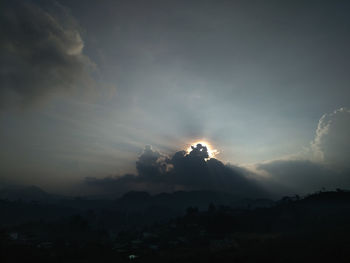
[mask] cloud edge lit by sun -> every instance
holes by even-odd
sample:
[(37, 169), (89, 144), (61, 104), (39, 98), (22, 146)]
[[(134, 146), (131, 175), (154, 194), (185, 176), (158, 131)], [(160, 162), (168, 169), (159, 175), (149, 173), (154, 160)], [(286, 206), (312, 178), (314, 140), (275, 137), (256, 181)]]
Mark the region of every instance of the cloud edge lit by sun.
[(201, 144), (203, 146), (207, 147), (209, 158), (215, 158), (220, 152), (211, 145), (208, 141), (204, 140), (200, 140), (196, 141), (186, 145), (186, 153), (189, 154), (192, 150), (191, 146), (196, 146), (197, 144)]

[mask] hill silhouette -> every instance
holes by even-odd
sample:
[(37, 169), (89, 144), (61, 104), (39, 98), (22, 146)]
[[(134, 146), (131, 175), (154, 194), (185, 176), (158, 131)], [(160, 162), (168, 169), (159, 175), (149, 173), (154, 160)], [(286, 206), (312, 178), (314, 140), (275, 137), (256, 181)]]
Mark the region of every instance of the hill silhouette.
[(56, 262), (59, 257), (66, 262), (84, 261), (94, 263), (96, 260), (126, 262), (130, 260), (128, 255), (137, 255), (138, 262), (170, 262), (174, 261), (189, 262), (311, 262), (347, 262), (350, 256), (346, 245), (350, 232), (350, 191), (339, 190), (335, 191), (322, 191), (302, 197), (296, 196), (285, 197), (277, 201), (265, 199), (244, 199), (231, 194), (217, 192), (201, 191), (166, 193), (151, 195), (146, 192), (129, 192), (115, 200), (92, 200), (77, 198), (66, 199), (53, 203), (0, 200), (0, 249), (2, 262), (25, 262), (29, 260), (40, 262)]
[(9, 188), (1, 189), (0, 192), (0, 199), (5, 199), (14, 201), (15, 200), (21, 200), (29, 202), (34, 201), (48, 201), (54, 199), (56, 196), (50, 194), (46, 192), (40, 188), (36, 186), (33, 185), (31, 186), (19, 188)]

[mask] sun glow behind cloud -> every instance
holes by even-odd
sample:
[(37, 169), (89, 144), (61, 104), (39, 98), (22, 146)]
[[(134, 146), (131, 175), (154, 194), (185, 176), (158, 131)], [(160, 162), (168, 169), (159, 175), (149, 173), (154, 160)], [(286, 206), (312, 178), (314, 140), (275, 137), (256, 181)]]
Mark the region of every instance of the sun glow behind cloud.
[(207, 147), (209, 158), (213, 158), (217, 156), (220, 152), (216, 149), (214, 149), (212, 145), (208, 142), (204, 140), (200, 140), (202, 141), (197, 141), (189, 144), (186, 149), (186, 152), (189, 153), (192, 151), (191, 145), (192, 146), (196, 146), (197, 144), (201, 144), (203, 146)]

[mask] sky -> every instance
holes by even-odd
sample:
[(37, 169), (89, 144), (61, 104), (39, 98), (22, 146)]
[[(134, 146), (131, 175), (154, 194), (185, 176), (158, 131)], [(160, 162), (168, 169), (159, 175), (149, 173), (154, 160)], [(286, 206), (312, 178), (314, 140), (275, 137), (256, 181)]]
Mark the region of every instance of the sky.
[(196, 187), (187, 188), (188, 184), (166, 180), (156, 187), (142, 183), (142, 188), (137, 180), (143, 173), (138, 164), (147, 153), (157, 157), (148, 159), (153, 167), (166, 160), (166, 166), (176, 170), (173, 156), (198, 141), (204, 141), (219, 152), (215, 157), (227, 168), (240, 169), (240, 176), (256, 181), (267, 191), (284, 191), (290, 193), (314, 191), (324, 187), (350, 187), (350, 178), (345, 177), (349, 170), (350, 118), (350, 49), (350, 4), (346, 1), (116, 1), (109, 0), (95, 1), (38, 1), (1, 1), (0, 16), (0, 161), (0, 182), (3, 186), (20, 185), (37, 185), (49, 191), (67, 194), (84, 194), (108, 191), (102, 186), (112, 180), (118, 189), (128, 190), (132, 186), (121, 184), (120, 178), (132, 174), (131, 178), (143, 189), (169, 190), (165, 185), (181, 185), (172, 189), (198, 189), (203, 186), (198, 178)]

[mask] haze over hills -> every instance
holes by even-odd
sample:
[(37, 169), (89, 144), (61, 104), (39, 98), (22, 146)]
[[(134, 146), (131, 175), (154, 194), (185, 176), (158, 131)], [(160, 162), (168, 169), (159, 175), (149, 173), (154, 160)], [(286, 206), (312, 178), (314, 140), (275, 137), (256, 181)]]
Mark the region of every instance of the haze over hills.
[[(15, 220), (24, 221), (28, 220), (25, 214), (29, 213), (33, 219), (46, 219), (52, 220), (52, 216), (56, 218), (60, 217), (60, 213), (64, 210), (70, 211), (71, 214), (78, 213), (82, 213), (87, 210), (92, 209), (100, 212), (104, 210), (113, 211), (117, 211), (123, 213), (129, 213), (144, 214), (143, 220), (148, 222), (156, 221), (160, 218), (167, 219), (174, 216), (183, 215), (188, 207), (196, 207), (202, 210), (206, 210), (210, 204), (234, 207), (251, 208), (272, 206), (274, 202), (268, 199), (249, 199), (228, 193), (208, 191), (179, 191), (172, 193), (163, 193), (154, 195), (144, 192), (131, 191), (116, 199), (93, 199), (90, 197), (68, 197), (48, 194), (38, 187), (32, 186), (18, 189), (3, 189), (0, 193), (0, 200), (9, 204), (13, 204), (13, 210), (2, 211), (7, 214), (7, 218), (14, 218), (19, 217)], [(46, 218), (44, 215), (48, 207), (51, 211)], [(34, 204), (35, 209), (30, 213), (28, 212)], [(157, 216), (153, 213), (157, 210)], [(22, 217), (17, 215), (23, 214)]]
[(46, 192), (40, 188), (36, 186), (28, 186), (30, 187), (26, 187), (6, 188), (0, 189), (0, 199), (5, 199), (13, 201), (16, 200), (22, 200), (26, 202), (37, 201), (39, 201), (46, 202), (59, 197)]

